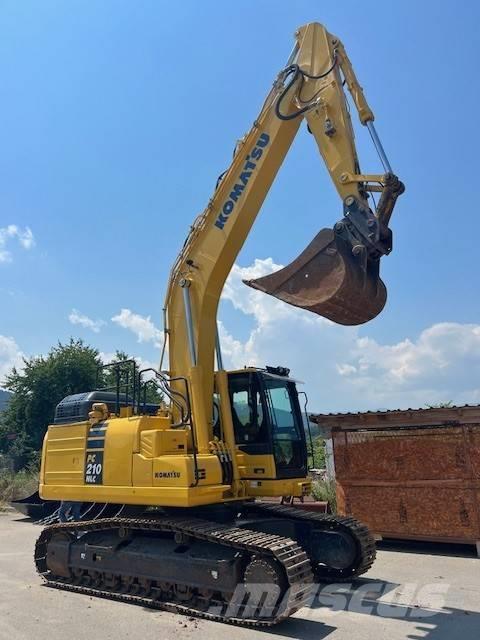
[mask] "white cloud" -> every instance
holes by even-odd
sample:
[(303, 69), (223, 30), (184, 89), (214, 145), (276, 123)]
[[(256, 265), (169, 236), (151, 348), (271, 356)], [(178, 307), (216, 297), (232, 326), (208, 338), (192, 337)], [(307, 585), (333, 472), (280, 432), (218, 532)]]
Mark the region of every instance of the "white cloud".
[(402, 406), (449, 401), (457, 403), (474, 403), (480, 400), (480, 325), (441, 322), (437, 323), (422, 331), (416, 340), (406, 339), (394, 345), (382, 345), (368, 337), (358, 339), (352, 351), (350, 366), (357, 368), (358, 376), (350, 376), (349, 383), (364, 394), (371, 395), (370, 388), (374, 387), (376, 397), (388, 399), (392, 394), (403, 400)]
[(243, 366), (246, 355), (246, 346), (240, 341), (231, 336), (225, 328), (223, 323), (220, 319), (218, 322), (218, 327), (221, 344), (222, 355), (227, 358), (230, 363), (235, 366), (233, 363), (243, 363), (238, 366)]
[[(235, 264), (223, 291), (223, 297), (254, 322), (246, 341), (240, 341), (223, 323), (219, 323), (223, 354), (226, 365), (237, 368), (249, 364), (259, 366), (280, 364), (291, 368), (293, 376), (305, 380), (312, 411), (355, 411), (380, 408), (417, 407), (436, 402), (451, 401), (458, 404), (480, 402), (480, 324), (438, 323), (426, 329), (415, 339), (407, 338), (395, 344), (382, 344), (373, 338), (360, 334), (357, 327), (344, 327), (284, 303), (244, 285), (241, 280), (262, 276), (282, 267), (269, 258), (265, 260), (257, 259), (250, 267), (242, 268)], [(368, 333), (368, 325), (362, 328), (362, 334)]]
[(20, 243), (23, 248), (29, 250), (35, 246), (35, 241), (33, 233), (29, 227), (27, 227), (22, 231), (17, 229), (17, 236)]
[(116, 353), (114, 352), (103, 352), (102, 350), (99, 354), (100, 359), (104, 364), (108, 364), (111, 362), (115, 359)]
[(105, 325), (105, 321), (100, 319), (94, 320), (76, 310), (77, 309), (72, 309), (71, 313), (69, 314), (68, 318), (71, 324), (78, 325), (90, 329), (97, 334), (100, 331), (101, 327)]
[(358, 369), (354, 366), (349, 364), (338, 364), (337, 363), (336, 368), (340, 376), (348, 376), (356, 373)]
[(33, 233), (29, 227), (22, 229), (15, 225), (12, 224), (5, 227), (0, 227), (0, 263), (12, 262), (12, 256), (11, 251), (7, 248), (7, 244), (12, 240), (16, 239), (22, 248), (28, 250), (35, 246), (35, 241)]
[(13, 367), (20, 369), (23, 365), (23, 354), (14, 339), (11, 337), (0, 335), (0, 387), (1, 387), (6, 375), (10, 372)]
[(123, 308), (118, 315), (112, 317), (112, 321), (120, 326), (133, 332), (137, 337), (137, 342), (152, 342), (156, 348), (160, 348), (163, 341), (163, 333), (153, 323), (150, 316), (145, 317), (139, 314), (134, 313), (129, 309)]
[[(134, 356), (138, 366), (141, 370), (149, 368), (158, 369), (159, 362), (154, 362), (143, 358), (138, 356)], [(103, 363), (108, 364), (115, 360), (116, 353), (112, 352), (100, 352), (99, 356)], [(151, 378), (154, 374), (145, 373), (145, 379)]]

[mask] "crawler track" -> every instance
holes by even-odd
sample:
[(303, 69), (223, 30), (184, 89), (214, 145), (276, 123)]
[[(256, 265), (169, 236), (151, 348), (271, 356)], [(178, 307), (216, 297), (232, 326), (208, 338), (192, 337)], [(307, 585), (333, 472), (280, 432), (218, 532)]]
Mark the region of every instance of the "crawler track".
[[(50, 525), (42, 531), (35, 548), (36, 569), (50, 587), (167, 610), (217, 621), (246, 626), (271, 626), (287, 618), (310, 600), (313, 580), (310, 560), (304, 550), (293, 540), (276, 535), (254, 531), (194, 518), (164, 516), (152, 519), (108, 518), (76, 523)], [(121, 536), (126, 532), (152, 535), (169, 533), (184, 536), (234, 549), (246, 557), (258, 559), (275, 564), (283, 573), (284, 585), (279, 599), (269, 611), (268, 615), (242, 602), (233, 605), (218, 594), (196, 594), (187, 602), (172, 595), (181, 592), (186, 583), (172, 585), (166, 590), (163, 581), (138, 579), (123, 575), (114, 576), (70, 567), (71, 578), (62, 578), (53, 574), (48, 567), (47, 554), (48, 544), (54, 535), (62, 534), (70, 537), (72, 541), (79, 539), (86, 532), (111, 532), (117, 530)]]
[(349, 536), (354, 541), (357, 550), (354, 561), (346, 569), (335, 569), (321, 564), (313, 566), (314, 576), (317, 581), (324, 582), (340, 582), (353, 579), (367, 572), (374, 563), (376, 556), (376, 548), (375, 541), (367, 527), (352, 517), (318, 513), (306, 511), (298, 508), (276, 504), (256, 502), (247, 505), (246, 512), (266, 516), (301, 521), (311, 524), (316, 530), (327, 531), (339, 531)]

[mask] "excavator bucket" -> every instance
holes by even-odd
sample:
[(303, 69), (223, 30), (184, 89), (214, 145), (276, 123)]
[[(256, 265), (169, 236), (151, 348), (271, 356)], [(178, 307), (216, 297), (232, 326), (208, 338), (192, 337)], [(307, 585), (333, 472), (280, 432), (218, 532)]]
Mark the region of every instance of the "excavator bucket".
[(306, 309), (342, 325), (357, 325), (365, 323), (378, 315), (385, 305), (387, 294), (386, 288), (379, 276), (379, 260), (368, 260), (360, 254), (355, 255), (351, 245), (331, 229), (322, 229), (303, 252), (290, 264), (277, 272), (254, 280), (243, 281), (249, 286), (273, 296), (294, 306)]

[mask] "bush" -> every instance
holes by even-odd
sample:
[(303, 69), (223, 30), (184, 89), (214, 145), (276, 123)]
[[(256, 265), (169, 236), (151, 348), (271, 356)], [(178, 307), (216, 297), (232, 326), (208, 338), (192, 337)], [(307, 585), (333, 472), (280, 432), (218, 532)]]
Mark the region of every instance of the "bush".
[(9, 470), (4, 470), (0, 471), (0, 504), (12, 502), (12, 500), (24, 498), (33, 493), (38, 489), (38, 473), (37, 469), (28, 468), (16, 473)]
[(328, 502), (332, 513), (336, 513), (337, 509), (336, 498), (336, 484), (334, 480), (324, 479), (326, 480), (317, 480), (313, 481), (312, 486), (312, 495), (315, 499), (315, 500)]
[(313, 453), (310, 449), (310, 443), (307, 435), (307, 447), (309, 451), (308, 462), (309, 468), (313, 467), (319, 469), (325, 468), (325, 441), (323, 437), (317, 435), (312, 437)]

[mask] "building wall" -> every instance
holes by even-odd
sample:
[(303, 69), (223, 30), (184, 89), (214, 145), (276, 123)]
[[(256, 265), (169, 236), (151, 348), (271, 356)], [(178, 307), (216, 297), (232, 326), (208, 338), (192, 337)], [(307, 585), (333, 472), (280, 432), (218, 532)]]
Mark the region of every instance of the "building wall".
[(385, 418), (385, 414), (368, 414), (366, 421), (352, 416), (324, 416), (332, 430), (338, 508), (341, 513), (352, 515), (365, 522), (374, 533), (387, 537), (438, 540), (474, 543), (480, 541), (480, 421), (477, 407), (476, 422), (471, 411), (468, 416), (448, 413), (441, 420), (425, 411), (408, 413), (408, 417), (401, 412), (393, 412)]

